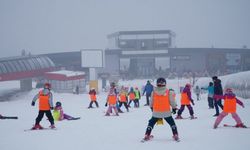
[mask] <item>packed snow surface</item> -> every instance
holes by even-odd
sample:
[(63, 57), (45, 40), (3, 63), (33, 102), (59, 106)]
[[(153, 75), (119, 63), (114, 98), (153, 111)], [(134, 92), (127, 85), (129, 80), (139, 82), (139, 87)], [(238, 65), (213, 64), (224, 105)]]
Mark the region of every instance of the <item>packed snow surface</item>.
[[(192, 120), (187, 119), (183, 120), (175, 120), (179, 132), (180, 142), (176, 142), (172, 140), (172, 133), (168, 124), (164, 121), (164, 125), (155, 125), (153, 132), (154, 138), (151, 142), (141, 143), (140, 141), (144, 136), (148, 121), (151, 117), (151, 111), (148, 106), (144, 106), (146, 97), (144, 95), (140, 101), (140, 108), (131, 108), (129, 113), (122, 108), (126, 112), (119, 115), (121, 116), (104, 116), (107, 108), (104, 106), (106, 99), (107, 93), (101, 92), (98, 96), (98, 101), (101, 108), (87, 109), (90, 100), (88, 94), (83, 94), (77, 95), (71, 94), (53, 93), (54, 98), (54, 102), (61, 101), (65, 113), (77, 117), (81, 117), (81, 120), (69, 121), (66, 120), (55, 123), (57, 130), (23, 131), (32, 127), (38, 114), (37, 102), (35, 107), (31, 107), (31, 101), (33, 97), (40, 89), (35, 89), (29, 92), (21, 94), (13, 98), (14, 100), (7, 102), (0, 102), (0, 114), (8, 116), (19, 116), (18, 120), (0, 120), (0, 150), (68, 150), (72, 149), (77, 150), (132, 150), (139, 149), (143, 150), (164, 149), (185, 150), (183, 149), (194, 150), (209, 150), (213, 149), (220, 150), (247, 150), (250, 145), (249, 141), (250, 135), (250, 129), (223, 127), (224, 123), (235, 125), (235, 123), (230, 114), (225, 118), (217, 129), (213, 129), (213, 124), (216, 118), (212, 116), (216, 113), (214, 109), (208, 109), (207, 97), (206, 93), (202, 94), (202, 99), (198, 102), (194, 93), (191, 95), (195, 101), (194, 112), (198, 119)], [(237, 105), (237, 111), (243, 122), (250, 127), (250, 100), (240, 98), (245, 105), (245, 109)], [(179, 90), (180, 86), (184, 86), (190, 80), (167, 80), (167, 87), (175, 89), (177, 94), (176, 99), (179, 107), (180, 95)], [(131, 81), (120, 81), (118, 85), (133, 86), (137, 86), (140, 88), (145, 84), (147, 80), (135, 80)], [(50, 125), (45, 115), (40, 125), (47, 127)], [(18, 87), (18, 82), (12, 82), (9, 84), (5, 84), (5, 88), (1, 87), (1, 92), (10, 85), (13, 89), (12, 84), (16, 84)], [(190, 116), (186, 107), (182, 116), (186, 117)]]

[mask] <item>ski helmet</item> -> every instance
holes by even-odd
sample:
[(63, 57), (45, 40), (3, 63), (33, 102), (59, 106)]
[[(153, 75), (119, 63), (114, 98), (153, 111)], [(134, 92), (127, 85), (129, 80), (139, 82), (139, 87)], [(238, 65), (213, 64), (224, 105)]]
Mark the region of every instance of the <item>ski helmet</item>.
[(57, 107), (61, 106), (61, 102), (56, 102), (56, 107)]
[(47, 83), (44, 84), (44, 88), (47, 89), (51, 89), (51, 84), (47, 82)]
[(186, 86), (186, 87), (191, 88), (191, 84), (187, 83)]
[(166, 86), (166, 82), (165, 78), (159, 77), (161, 78), (158, 78), (156, 82), (158, 87), (159, 85), (161, 87)]
[(227, 92), (225, 93), (229, 93), (233, 91), (232, 90), (231, 88), (227, 88), (225, 91)]

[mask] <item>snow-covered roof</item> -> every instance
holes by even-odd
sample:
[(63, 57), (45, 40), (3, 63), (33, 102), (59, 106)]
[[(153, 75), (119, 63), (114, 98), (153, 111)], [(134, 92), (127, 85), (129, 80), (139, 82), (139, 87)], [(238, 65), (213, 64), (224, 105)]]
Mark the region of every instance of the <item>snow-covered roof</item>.
[(68, 77), (77, 76), (81, 75), (85, 75), (85, 72), (77, 71), (62, 70), (59, 71), (47, 72), (49, 74), (55, 74), (64, 75)]
[(71, 80), (84, 79), (85, 75), (85, 72), (76, 71), (60, 70), (61, 71), (57, 71), (49, 72), (45, 73), (45, 77), (50, 80), (59, 80), (63, 81), (67, 80)]

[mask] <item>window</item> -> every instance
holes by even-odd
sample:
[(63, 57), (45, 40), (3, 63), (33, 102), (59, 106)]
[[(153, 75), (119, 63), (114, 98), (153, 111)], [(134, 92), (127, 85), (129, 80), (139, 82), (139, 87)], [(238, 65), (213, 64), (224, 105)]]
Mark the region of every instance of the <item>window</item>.
[(24, 65), (28, 71), (31, 71), (32, 69), (28, 61), (26, 60), (20, 60)]
[(27, 71), (27, 69), (24, 64), (21, 60), (18, 60), (18, 63), (22, 71)]
[(3, 62), (3, 63), (7, 70), (7, 74), (8, 73), (14, 72), (13, 71), (11, 67), (7, 62)]
[(40, 64), (36, 58), (31, 58), (31, 59), (33, 62), (36, 68), (37, 69), (41, 69), (42, 68)]
[(36, 70), (36, 68), (33, 61), (30, 59), (27, 60), (30, 65), (32, 70)]
[(0, 63), (1, 73), (7, 73), (7, 70), (4, 64)]
[(21, 72), (22, 70), (20, 64), (19, 65), (18, 61), (13, 61), (12, 63), (16, 68), (18, 72)]

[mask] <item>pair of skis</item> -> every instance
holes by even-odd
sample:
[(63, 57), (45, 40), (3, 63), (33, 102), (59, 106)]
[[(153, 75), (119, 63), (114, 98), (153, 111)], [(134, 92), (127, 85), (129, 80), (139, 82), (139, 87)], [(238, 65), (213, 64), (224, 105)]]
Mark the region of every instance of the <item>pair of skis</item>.
[(23, 130), (26, 132), (29, 131), (35, 131), (48, 130), (57, 130), (57, 128), (53, 128), (47, 127), (49, 128), (45, 127), (42, 127), (44, 128), (36, 129), (32, 129), (34, 128), (28, 129)]
[(228, 127), (237, 128), (250, 128), (250, 127), (247, 126), (243, 127), (238, 127), (234, 125), (224, 124), (223, 125), (224, 127)]
[[(155, 137), (152, 135), (151, 135), (146, 139), (144, 138), (140, 141), (143, 143), (150, 141)], [(178, 139), (173, 138), (174, 141), (179, 142), (180, 142), (180, 141), (179, 137)]]
[(18, 117), (16, 116), (0, 116), (0, 119), (18, 119)]

